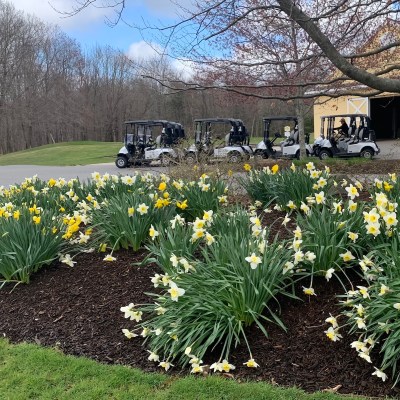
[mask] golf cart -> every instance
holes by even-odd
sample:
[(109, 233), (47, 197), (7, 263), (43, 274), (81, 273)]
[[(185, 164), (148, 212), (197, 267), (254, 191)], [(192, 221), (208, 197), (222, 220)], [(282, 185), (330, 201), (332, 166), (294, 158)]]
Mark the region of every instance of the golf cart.
[[(241, 120), (230, 118), (208, 118), (204, 119), (195, 119), (195, 143), (186, 150), (186, 159), (188, 163), (195, 163), (201, 157), (205, 157), (212, 160), (221, 160), (226, 159), (228, 162), (237, 163), (243, 160), (248, 160), (253, 152), (249, 144), (249, 137), (246, 128)], [(218, 147), (214, 147), (212, 140), (212, 134), (217, 139), (224, 137), (225, 143)], [(229, 129), (228, 133), (225, 132)]]
[[(371, 124), (370, 118), (366, 115), (362, 114), (340, 114), (342, 115), (321, 116), (321, 136), (315, 140), (313, 147), (313, 153), (321, 159), (326, 159), (332, 157), (362, 157), (370, 160), (375, 154), (379, 154), (380, 150), (375, 141), (375, 132), (370, 128)], [(342, 121), (342, 126), (338, 126), (338, 121)]]
[(135, 120), (125, 122), (125, 136), (124, 145), (119, 151), (115, 163), (118, 168), (125, 168), (134, 165), (149, 165), (152, 161), (159, 160), (165, 167), (178, 158), (178, 152), (176, 147), (185, 136), (184, 130), (181, 124), (174, 122), (163, 120)]
[[(254, 157), (258, 159), (277, 158), (300, 158), (300, 146), (299, 142), (298, 119), (294, 116), (278, 116), (276, 117), (267, 117), (263, 118), (264, 128), (263, 139), (257, 146), (254, 152)], [(283, 128), (286, 139), (280, 143), (280, 149), (278, 150), (274, 149), (274, 143), (277, 138), (281, 138), (283, 135), (278, 131), (282, 128), (282, 124), (286, 124)], [(312, 149), (309, 143), (309, 134), (306, 134), (305, 140), (306, 142), (306, 152), (308, 156), (312, 153)], [(270, 133), (275, 130), (276, 132), (270, 140)]]

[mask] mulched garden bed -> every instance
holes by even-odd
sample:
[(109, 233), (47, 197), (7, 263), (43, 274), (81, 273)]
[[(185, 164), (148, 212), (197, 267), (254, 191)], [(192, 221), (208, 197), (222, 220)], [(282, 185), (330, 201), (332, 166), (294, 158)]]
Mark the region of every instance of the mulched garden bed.
[[(7, 286), (0, 290), (0, 334), (14, 343), (25, 341), (56, 348), (67, 354), (85, 356), (105, 363), (130, 365), (148, 371), (161, 371), (157, 364), (147, 360), (148, 354), (140, 338), (127, 340), (120, 329), (133, 327), (123, 316), (120, 307), (132, 303), (136, 304), (149, 302), (149, 297), (143, 293), (155, 291), (149, 277), (160, 271), (156, 265), (136, 266), (147, 254), (144, 250), (135, 253), (123, 250), (114, 253), (118, 261), (110, 263), (103, 261), (104, 253), (82, 254), (74, 259), (79, 262), (72, 268), (57, 262), (33, 275), (29, 285)], [(297, 386), (309, 392), (325, 390), (381, 397), (385, 396), (400, 397), (400, 388), (391, 389), (392, 381), (383, 382), (370, 374), (375, 371), (372, 366), (357, 356), (356, 351), (350, 348), (350, 343), (358, 338), (348, 336), (342, 328), (343, 340), (334, 343), (328, 340), (323, 331), (330, 327), (324, 320), (331, 314), (336, 316), (339, 312), (337, 294), (344, 293), (340, 283), (333, 279), (328, 283), (322, 278), (314, 280), (313, 287), (318, 295), (310, 298), (302, 294), (301, 285), (308, 286), (308, 282), (298, 283), (296, 292), (303, 301), (280, 298), (282, 320), (287, 328), (287, 333), (275, 325), (267, 326), (269, 337), (265, 337), (256, 326), (249, 328), (250, 345), (255, 359), (261, 366), (257, 369), (250, 369), (242, 366), (249, 358), (245, 344), (239, 346), (231, 354), (230, 360), (236, 367), (232, 374), (233, 379), (263, 381), (284, 386)], [(400, 160), (374, 160), (373, 162), (351, 165), (330, 166), (334, 174), (383, 174), (400, 171)], [(272, 233), (287, 237), (286, 230), (280, 225), (286, 213), (274, 211), (264, 216), (264, 222), (272, 227)], [(167, 373), (186, 374), (188, 370), (183, 371), (176, 368)], [(218, 361), (209, 354), (204, 361), (211, 362)], [(280, 161), (281, 167), (289, 166), (292, 162)], [(290, 221), (287, 229), (294, 230), (294, 221)], [(249, 202), (244, 195), (240, 202), (244, 204)], [(267, 160), (264, 165), (273, 165), (274, 160)], [(321, 165), (317, 160), (312, 160), (320, 169)], [(373, 354), (373, 359), (377, 361), (377, 354)]]
[[(17, 286), (14, 290), (9, 286), (0, 290), (0, 334), (13, 342), (26, 341), (57, 348), (67, 354), (85, 356), (101, 362), (130, 365), (148, 371), (160, 371), (156, 364), (147, 360), (148, 355), (139, 338), (127, 340), (120, 330), (130, 326), (119, 308), (132, 302), (136, 304), (147, 302), (149, 298), (143, 293), (154, 290), (149, 278), (159, 269), (154, 265), (132, 266), (146, 255), (145, 251), (137, 252), (120, 251), (115, 253), (118, 261), (109, 263), (103, 261), (104, 254), (83, 254), (75, 259), (79, 262), (72, 268), (56, 262), (34, 275), (30, 284)], [(233, 351), (229, 361), (237, 366), (232, 379), (266, 381), (284, 386), (296, 386), (310, 392), (320, 390), (336, 388), (339, 393), (350, 393), (374, 396), (400, 396), (400, 389), (391, 389), (391, 382), (383, 382), (372, 376), (373, 368), (358, 356), (349, 345), (355, 338), (345, 337), (339, 342), (333, 343), (327, 339), (323, 331), (329, 327), (324, 321), (330, 314), (337, 315), (339, 310), (335, 293), (343, 293), (340, 284), (332, 279), (328, 285), (324, 279), (317, 279), (313, 285), (318, 295), (310, 298), (302, 294), (300, 282), (297, 291), (303, 302), (281, 298), (282, 319), (287, 328), (287, 333), (273, 324), (267, 328), (270, 335), (267, 339), (256, 326), (249, 329), (250, 344), (255, 359), (261, 366), (257, 369), (250, 369), (243, 366), (249, 357), (245, 346), (241, 345)], [(211, 362), (216, 360), (208, 356), (205, 361)], [(175, 369), (171, 373), (188, 373)]]

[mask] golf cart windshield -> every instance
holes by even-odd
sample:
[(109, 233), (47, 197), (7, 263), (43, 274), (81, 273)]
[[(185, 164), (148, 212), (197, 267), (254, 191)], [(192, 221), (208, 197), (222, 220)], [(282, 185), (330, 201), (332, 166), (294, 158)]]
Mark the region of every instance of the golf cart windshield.
[(271, 139), (269, 138), (282, 137), (286, 137), (287, 139), (291, 139), (298, 143), (298, 121), (297, 117), (293, 116), (283, 116), (281, 117), (267, 117), (263, 118), (264, 126), (264, 143)]
[(241, 120), (230, 118), (212, 118), (208, 119), (199, 119), (195, 120), (195, 144), (210, 144), (212, 137), (219, 138), (225, 138), (226, 144), (230, 146), (235, 145), (241, 145), (248, 144), (249, 140), (249, 136), (245, 126)]

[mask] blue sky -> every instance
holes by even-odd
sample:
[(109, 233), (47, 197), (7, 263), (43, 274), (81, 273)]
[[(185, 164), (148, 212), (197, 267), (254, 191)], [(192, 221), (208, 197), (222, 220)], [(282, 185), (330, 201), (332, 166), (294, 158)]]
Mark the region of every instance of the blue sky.
[[(59, 25), (64, 32), (81, 43), (83, 49), (89, 49), (96, 45), (109, 45), (135, 57), (139, 56), (145, 58), (155, 54), (154, 50), (146, 43), (152, 41), (151, 35), (146, 33), (145, 41), (139, 30), (133, 28), (122, 22), (112, 28), (105, 23), (106, 18), (114, 19), (114, 10), (96, 8), (91, 6), (81, 12), (76, 16), (65, 18), (55, 11), (51, 6), (61, 11), (68, 11), (78, 3), (74, 0), (7, 0), (14, 5), (16, 9), (35, 16), (45, 22)], [(179, 7), (169, 0), (126, 0), (127, 7), (123, 14), (123, 18), (130, 24), (143, 26), (143, 20), (152, 25), (169, 24), (178, 19)], [(185, 7), (190, 7), (192, 0), (179, 0), (179, 4)], [(103, 0), (98, 0), (97, 4), (101, 4)]]

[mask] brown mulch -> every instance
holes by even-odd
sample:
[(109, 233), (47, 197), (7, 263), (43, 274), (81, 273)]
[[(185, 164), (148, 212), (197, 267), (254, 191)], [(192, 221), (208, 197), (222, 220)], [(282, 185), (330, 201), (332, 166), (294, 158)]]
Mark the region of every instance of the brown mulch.
[[(130, 365), (148, 371), (160, 371), (156, 364), (147, 360), (148, 354), (139, 337), (128, 341), (120, 330), (131, 326), (120, 311), (120, 307), (132, 303), (136, 304), (151, 301), (145, 293), (154, 290), (149, 278), (159, 271), (155, 265), (138, 266), (132, 264), (141, 261), (147, 253), (143, 250), (136, 253), (123, 250), (114, 253), (118, 261), (111, 263), (103, 261), (104, 253), (82, 254), (76, 258), (77, 263), (73, 269), (57, 262), (33, 275), (29, 285), (7, 286), (0, 291), (0, 335), (7, 337), (13, 343), (25, 341), (56, 348), (67, 354), (85, 356), (106, 363)], [(286, 298), (280, 299), (282, 320), (287, 328), (287, 332), (274, 325), (265, 326), (270, 336), (265, 337), (256, 326), (249, 328), (248, 335), (255, 360), (261, 365), (259, 369), (250, 369), (243, 366), (249, 357), (244, 343), (231, 352), (230, 362), (237, 366), (232, 376), (238, 380), (266, 381), (283, 386), (296, 386), (309, 392), (334, 389), (343, 394), (351, 393), (371, 396), (400, 398), (400, 388), (391, 388), (392, 382), (383, 382), (370, 374), (375, 371), (372, 366), (357, 356), (356, 351), (350, 348), (350, 343), (358, 338), (344, 334), (341, 341), (333, 343), (326, 338), (324, 332), (328, 327), (324, 320), (331, 314), (336, 316), (340, 310), (336, 295), (343, 292), (341, 285), (333, 279), (328, 283), (323, 279), (317, 279), (312, 283), (317, 295), (308, 298), (302, 294), (301, 286), (307, 283), (298, 283), (296, 292), (303, 301), (298, 301)], [(358, 167), (357, 173), (383, 174), (400, 171), (400, 161), (374, 160)], [(286, 214), (274, 211), (264, 217), (268, 225), (275, 221), (271, 231), (286, 236), (280, 222)], [(331, 168), (333, 173), (354, 173), (354, 164), (348, 168)], [(171, 373), (188, 373), (175, 368)], [(289, 222), (288, 229), (294, 230), (294, 222)], [(378, 354), (373, 354), (373, 359), (378, 360)]]
[[(147, 371), (159, 370), (154, 363), (147, 361), (148, 354), (138, 338), (127, 340), (120, 331), (125, 327), (131, 327), (119, 309), (131, 302), (135, 304), (148, 302), (149, 298), (143, 293), (154, 290), (149, 278), (158, 270), (155, 265), (131, 266), (145, 257), (144, 251), (135, 254), (127, 251), (116, 252), (117, 261), (112, 263), (102, 261), (104, 254), (83, 254), (76, 258), (78, 262), (72, 269), (57, 262), (33, 275), (30, 285), (19, 285), (12, 291), (10, 286), (0, 291), (0, 335), (7, 337), (13, 343), (24, 341), (37, 343), (45, 346), (56, 347), (65, 353), (88, 357), (101, 362), (135, 366)], [(256, 326), (250, 328), (248, 334), (254, 357), (261, 367), (257, 369), (250, 369), (243, 366), (249, 357), (244, 343), (233, 351), (230, 360), (238, 368), (233, 372), (234, 379), (272, 382), (284, 386), (297, 386), (309, 392), (334, 388), (340, 385), (339, 393), (349, 393), (373, 396), (400, 395), (400, 389), (391, 389), (391, 383), (382, 381), (372, 376), (373, 367), (358, 357), (349, 345), (355, 338), (344, 335), (344, 339), (335, 343), (328, 340), (323, 332), (329, 327), (324, 321), (330, 314), (337, 315), (339, 310), (335, 294), (342, 293), (341, 285), (333, 280), (327, 284), (324, 278), (313, 283), (317, 295), (309, 299), (303, 295), (299, 283), (297, 292), (304, 301), (297, 301), (286, 298), (281, 299), (281, 313), (287, 332), (274, 325), (267, 326), (269, 337), (265, 337)], [(175, 369), (172, 373), (187, 373)]]

